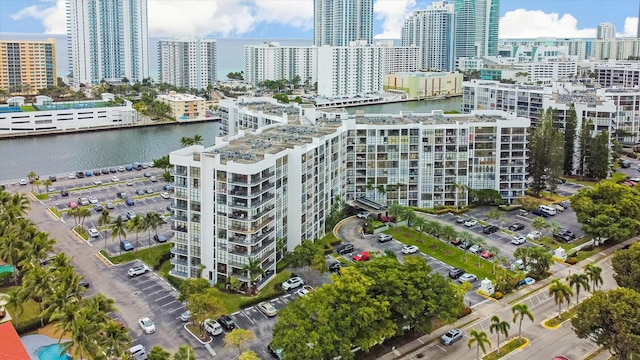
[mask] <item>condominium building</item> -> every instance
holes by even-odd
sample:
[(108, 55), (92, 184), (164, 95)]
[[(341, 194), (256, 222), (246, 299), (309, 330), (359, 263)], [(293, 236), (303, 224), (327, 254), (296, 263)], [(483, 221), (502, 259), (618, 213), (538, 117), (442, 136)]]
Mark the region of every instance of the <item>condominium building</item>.
[(158, 41), (158, 81), (179, 87), (183, 87), (189, 89), (205, 89), (217, 80), (217, 43), (215, 39), (184, 38), (182, 39), (164, 40)]
[(408, 94), (409, 98), (436, 98), (440, 97), (462, 95), (463, 74), (458, 72), (400, 72), (402, 73), (385, 74), (384, 79), (383, 88), (385, 91), (392, 90), (397, 90), (402, 91)]
[(576, 77), (577, 72), (577, 61), (556, 61), (526, 62), (518, 63), (507, 60), (504, 64), (498, 63), (494, 63), (491, 59), (485, 58), (484, 63), (485, 67), (481, 71), (481, 79), (486, 80), (495, 80), (510, 79), (521, 82), (536, 83), (548, 83), (559, 80)]
[(0, 40), (0, 88), (10, 93), (18, 93), (22, 94), (35, 93), (39, 90), (51, 86), (55, 86), (57, 82), (56, 65), (55, 39), (51, 38), (45, 41)]
[(491, 81), (474, 79), (470, 81), (464, 81), (462, 85), (462, 103), (461, 110), (464, 114), (479, 110), (498, 110), (516, 114), (519, 116), (530, 119), (532, 124), (536, 124), (543, 109), (544, 87), (536, 85), (508, 84), (502, 83), (498, 81)]
[(568, 46), (564, 45), (560, 46), (550, 45), (540, 45), (536, 46), (508, 44), (501, 44), (499, 47), (499, 58), (490, 57), (491, 60), (496, 61), (500, 58), (509, 59), (514, 63), (523, 62), (536, 62), (559, 61), (577, 59), (577, 57), (570, 55)]
[(611, 39), (596, 40), (593, 44), (593, 59), (598, 60), (619, 60), (623, 61), (631, 59), (636, 59), (640, 58), (640, 38), (613, 38)]
[(373, 44), (373, 38), (374, 28), (373, 21), (374, 11), (373, 0), (314, 0), (314, 44), (317, 46), (329, 45), (330, 46), (348, 46), (350, 42), (363, 40), (368, 44)]
[(74, 89), (78, 89), (81, 84), (90, 85), (100, 83), (103, 79), (109, 81), (119, 81), (126, 77), (130, 82), (140, 82), (149, 77), (147, 0), (68, 0), (67, 5), (67, 34), (71, 74), (70, 83)]
[(178, 121), (182, 121), (198, 119), (203, 119), (208, 117), (206, 112), (207, 108), (207, 103), (206, 99), (195, 95), (189, 94), (176, 93), (175, 91), (172, 91), (167, 94), (163, 94), (155, 96), (157, 101), (167, 104), (171, 107), (173, 117)]
[[(254, 280), (260, 288), (275, 274), (277, 257), (283, 250), (292, 251), (304, 239), (318, 239), (326, 233), (325, 220), (338, 196), (348, 202), (364, 197), (385, 205), (396, 201), (404, 206), (433, 207), (439, 205), (466, 205), (468, 194), (455, 184), (464, 184), (474, 189), (496, 189), (508, 204), (523, 194), (526, 187), (526, 145), (529, 120), (502, 112), (487, 112), (468, 115), (445, 115), (440, 110), (427, 114), (402, 113), (397, 115), (348, 115), (344, 109), (316, 109), (312, 104), (294, 105), (298, 114), (289, 113), (287, 118), (252, 131), (240, 130), (237, 135), (217, 138), (214, 147), (191, 146), (170, 153), (175, 188), (172, 203), (175, 236), (171, 275), (189, 278), (201, 276), (213, 283), (225, 282), (232, 276), (246, 283), (251, 280), (243, 269), (250, 261), (258, 263), (266, 274)], [(239, 122), (264, 108), (280, 106), (272, 99), (241, 99), (236, 104), (228, 103), (229, 122)]]
[(610, 60), (597, 63), (593, 67), (597, 71), (599, 84), (603, 87), (631, 88), (640, 86), (640, 62), (636, 61), (618, 61)]
[(453, 0), (456, 18), (455, 33), (455, 57), (471, 57), (496, 56), (498, 52), (499, 10), (499, 0)]
[(593, 47), (594, 39), (580, 39), (578, 38), (566, 39), (548, 38), (540, 37), (542, 38), (528, 39), (500, 39), (499, 43), (500, 47), (509, 46), (525, 46), (530, 48), (544, 46), (566, 46), (568, 50), (568, 54), (571, 58), (575, 58), (578, 60), (584, 60), (592, 58), (593, 54)]
[(383, 74), (389, 74), (403, 72), (413, 72), (421, 70), (421, 51), (419, 47), (415, 46), (387, 46), (383, 45)]
[(311, 87), (317, 80), (317, 47), (313, 46), (282, 46), (277, 42), (266, 42), (259, 45), (248, 45), (244, 47), (244, 80), (251, 84), (256, 85), (266, 80), (290, 80), (299, 79), (300, 85), (305, 84)]
[(318, 47), (318, 76), (318, 83), (317, 92), (319, 96), (329, 97), (348, 96), (382, 91), (384, 62), (383, 57), (385, 47), (379, 46), (367, 46), (352, 44), (352, 46), (344, 46), (340, 47), (324, 46)]
[(610, 39), (614, 39), (616, 36), (616, 29), (615, 25), (610, 22), (605, 22), (598, 25), (596, 38), (597, 40)]
[(436, 1), (424, 10), (414, 11), (404, 22), (401, 41), (403, 46), (415, 46), (420, 47), (421, 69), (435, 71), (450, 71), (454, 69), (455, 63), (455, 26), (456, 24), (453, 4), (449, 4), (445, 1)]

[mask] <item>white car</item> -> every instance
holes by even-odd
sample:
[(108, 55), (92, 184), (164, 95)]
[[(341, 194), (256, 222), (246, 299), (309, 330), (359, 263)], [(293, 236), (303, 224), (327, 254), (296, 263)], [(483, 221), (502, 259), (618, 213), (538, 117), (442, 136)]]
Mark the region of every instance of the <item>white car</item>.
[(120, 181), (119, 177), (117, 176), (112, 176), (111, 179), (112, 182), (116, 182)]
[(531, 231), (528, 235), (527, 233), (527, 238), (531, 240), (537, 240), (541, 238), (541, 233), (538, 231)]
[(362, 211), (357, 214), (357, 217), (361, 219), (366, 219), (370, 216), (370, 212), (366, 211)]
[(188, 310), (187, 310), (180, 315), (180, 319), (182, 322), (186, 322), (190, 321), (191, 317), (191, 312)]
[(403, 246), (402, 250), (400, 251), (404, 254), (413, 254), (417, 252), (419, 250), (417, 246), (413, 245), (409, 246)]
[(478, 221), (474, 219), (469, 219), (464, 222), (464, 226), (468, 227), (472, 227), (478, 224)]
[(203, 324), (205, 329), (210, 335), (214, 336), (219, 335), (223, 333), (223, 330), (220, 324), (216, 321), (214, 321), (210, 319), (206, 319)]
[(97, 229), (93, 228), (92, 228), (88, 230), (88, 235), (93, 238), (101, 236)]
[(20, 179), (19, 184), (22, 185), (27, 185), (28, 181), (25, 179)]
[(125, 167), (124, 166), (120, 166), (116, 169), (118, 170), (116, 171), (123, 172), (125, 171)]
[(163, 192), (159, 194), (161, 195), (160, 196), (164, 199), (168, 199), (170, 198), (170, 194), (167, 192)]
[(136, 266), (128, 270), (128, 276), (131, 277), (136, 277), (136, 276), (144, 274), (150, 271), (150, 268), (146, 265), (143, 264), (143, 265)]
[(132, 186), (134, 185), (133, 181), (129, 180), (127, 180), (126, 183), (127, 186)]
[(152, 334), (156, 332), (156, 328), (153, 322), (147, 317), (143, 317), (138, 320), (139, 327), (143, 330), (145, 334)]
[(88, 199), (89, 203), (93, 204), (97, 204), (99, 203), (98, 199), (94, 196), (90, 196)]
[(518, 237), (514, 237), (511, 241), (511, 244), (518, 245), (524, 244), (527, 240), (528, 239), (524, 236), (516, 236)]
[(478, 254), (482, 250), (481, 246), (477, 245), (473, 245), (467, 250), (471, 253), (474, 254)]
[(93, 184), (96, 185), (101, 185), (102, 183), (102, 181), (98, 179), (97, 179), (93, 181)]
[(467, 273), (465, 273), (459, 277), (458, 280), (460, 283), (469, 282), (473, 282), (477, 281), (477, 277), (473, 274)]
[(304, 281), (299, 277), (293, 277), (288, 280), (282, 283), (282, 288), (284, 291), (288, 291), (288, 290), (297, 288), (303, 285), (304, 285)]
[(69, 179), (75, 179), (76, 177), (75, 173), (71, 173), (67, 176), (68, 178)]
[(308, 285), (304, 285), (302, 288), (296, 291), (296, 295), (300, 296), (298, 297), (303, 297), (309, 294), (310, 293), (315, 292), (315, 290), (312, 286)]

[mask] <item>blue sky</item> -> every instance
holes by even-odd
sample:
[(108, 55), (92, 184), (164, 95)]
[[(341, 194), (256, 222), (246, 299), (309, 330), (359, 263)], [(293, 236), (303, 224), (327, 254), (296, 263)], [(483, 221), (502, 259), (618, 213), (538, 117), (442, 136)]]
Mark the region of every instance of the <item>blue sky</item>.
[[(312, 38), (313, 0), (148, 0), (150, 36), (160, 36), (191, 35), (224, 38)], [(637, 22), (639, 0), (502, 0), (500, 37), (530, 37), (545, 36), (568, 37), (593, 37), (598, 24), (602, 22), (613, 22), (619, 35), (634, 36)], [(65, 0), (0, 0), (0, 33), (65, 33)], [(408, 0), (375, 0), (375, 33), (378, 38), (398, 38), (404, 17), (413, 10), (425, 8), (432, 1)]]

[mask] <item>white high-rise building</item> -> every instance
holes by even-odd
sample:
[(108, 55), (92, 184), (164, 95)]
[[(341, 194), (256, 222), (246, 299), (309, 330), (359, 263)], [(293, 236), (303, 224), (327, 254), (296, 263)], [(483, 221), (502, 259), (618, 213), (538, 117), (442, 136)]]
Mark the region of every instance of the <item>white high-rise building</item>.
[(363, 94), (383, 91), (383, 74), (384, 64), (383, 57), (385, 46), (368, 46), (353, 44), (352, 45), (339, 47), (327, 46), (318, 47), (318, 83), (317, 92), (319, 96), (332, 97)]
[(615, 25), (609, 22), (605, 22), (600, 24), (599, 24), (597, 28), (597, 34), (596, 38), (599, 40), (615, 39), (616, 31), (616, 29)]
[(403, 46), (417, 46), (420, 48), (421, 62), (421, 70), (452, 71), (455, 66), (455, 59), (454, 55), (455, 45), (455, 22), (454, 4), (449, 4), (445, 1), (438, 1), (429, 6), (424, 10), (414, 11), (412, 15), (405, 19), (404, 25), (402, 31), (402, 39), (401, 41)]
[(350, 42), (364, 40), (369, 44), (373, 44), (373, 34), (374, 30), (373, 21), (373, 0), (314, 0), (314, 45), (319, 46), (327, 45), (334, 46), (347, 46)]
[(300, 81), (300, 85), (305, 85), (312, 86), (317, 80), (317, 47), (311, 46), (282, 46), (276, 42), (266, 42), (260, 45), (248, 45), (244, 47), (244, 80), (251, 84), (255, 85), (266, 80), (294, 80), (297, 76)]
[(80, 84), (99, 84), (102, 80), (113, 81), (119, 81), (126, 77), (130, 82), (141, 82), (149, 76), (147, 0), (68, 0), (67, 5), (67, 30), (71, 75), (70, 83), (73, 88), (79, 88)]
[(217, 45), (216, 40), (210, 39), (186, 39), (162, 40), (158, 42), (158, 52), (159, 82), (189, 89), (206, 89), (209, 84), (217, 81)]

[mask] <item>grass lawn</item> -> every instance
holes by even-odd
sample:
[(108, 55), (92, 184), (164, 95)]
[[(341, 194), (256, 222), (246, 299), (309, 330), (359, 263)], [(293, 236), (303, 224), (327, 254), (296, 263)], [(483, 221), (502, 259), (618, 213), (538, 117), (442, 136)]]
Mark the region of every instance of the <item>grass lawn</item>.
[[(481, 280), (485, 278), (494, 279), (494, 275), (492, 274), (493, 264), (485, 259), (480, 259), (480, 267), (478, 267), (478, 257), (462, 250), (458, 248), (434, 239), (423, 234), (419, 242), (420, 237), (419, 233), (412, 229), (404, 227), (399, 228), (392, 228), (384, 232), (391, 235), (399, 241), (407, 245), (416, 245), (420, 251), (433, 257), (450, 265), (464, 270), (475, 275)], [(435, 249), (432, 244), (438, 244)], [(463, 259), (466, 252), (466, 261)]]
[(549, 327), (555, 327), (559, 325), (563, 322), (568, 320), (572, 318), (576, 315), (576, 311), (577, 311), (575, 307), (572, 308), (566, 311), (562, 312), (560, 318), (556, 316), (550, 319), (546, 320), (544, 324)]
[[(15, 326), (16, 320), (16, 314), (18, 318), (18, 323), (22, 323), (28, 320), (39, 318), (40, 312), (40, 308), (38, 303), (31, 299), (26, 300), (28, 301), (23, 302), (23, 308), (21, 313), (17, 312), (16, 309), (10, 306), (7, 306), (7, 310), (11, 315), (13, 319), (12, 322)], [(9, 286), (0, 288), (0, 293), (8, 293), (13, 290), (20, 288), (20, 286)]]
[(31, 193), (39, 200), (48, 200), (49, 196), (48, 193), (44, 193), (36, 194), (35, 192)]
[(323, 237), (318, 241), (322, 244), (330, 244), (333, 242), (339, 242), (339, 241), (335, 236), (332, 231), (330, 232), (329, 232)]
[(143, 261), (151, 267), (153, 267), (157, 265), (162, 255), (169, 252), (172, 245), (171, 243), (166, 243), (168, 244), (164, 244), (151, 247), (152, 248), (141, 249), (129, 252), (125, 252), (121, 255), (115, 256), (110, 256), (105, 253), (104, 250), (100, 250), (100, 253), (110, 260), (113, 264), (117, 264), (124, 263), (137, 259), (139, 259)]
[(578, 178), (563, 178), (569, 182), (571, 182), (583, 185), (584, 186), (594, 186), (598, 184), (599, 182), (600, 181), (595, 181), (581, 180)]
[(84, 240), (88, 240), (88, 233), (86, 229), (85, 229), (80, 225), (79, 225), (74, 228), (74, 229)]
[(51, 207), (48, 209), (58, 217), (60, 218), (61, 216), (61, 214), (55, 206)]
[(510, 341), (500, 347), (500, 355), (498, 355), (496, 350), (488, 354), (483, 357), (484, 360), (494, 360), (502, 358), (526, 343), (526, 339), (520, 339), (516, 337)]
[[(591, 237), (586, 236), (578, 240), (568, 244), (564, 242), (561, 242), (550, 237), (544, 237), (538, 240), (530, 242), (546, 245), (550, 247), (553, 251), (559, 247), (563, 248), (568, 253), (573, 248), (577, 246), (585, 243), (591, 240)], [(576, 257), (578, 262), (590, 257), (595, 254), (601, 252), (606, 246), (599, 246), (601, 247), (596, 247), (589, 250), (585, 249), (579, 251)], [(569, 257), (575, 257), (570, 255)]]

